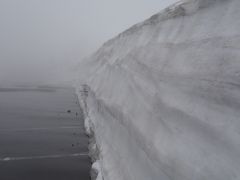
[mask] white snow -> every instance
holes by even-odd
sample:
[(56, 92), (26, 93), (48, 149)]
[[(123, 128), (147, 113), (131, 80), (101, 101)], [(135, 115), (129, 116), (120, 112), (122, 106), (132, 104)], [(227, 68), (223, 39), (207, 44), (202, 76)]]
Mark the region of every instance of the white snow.
[(94, 133), (96, 144), (99, 153), (96, 167), (105, 180), (240, 180), (240, 30), (240, 0), (193, 0), (191, 1), (181, 1), (143, 22), (134, 26), (106, 43), (94, 54), (89, 58), (85, 60), (81, 67), (79, 77), (79, 84), (88, 84), (83, 88), (78, 86), (79, 99), (84, 108), (88, 133)]

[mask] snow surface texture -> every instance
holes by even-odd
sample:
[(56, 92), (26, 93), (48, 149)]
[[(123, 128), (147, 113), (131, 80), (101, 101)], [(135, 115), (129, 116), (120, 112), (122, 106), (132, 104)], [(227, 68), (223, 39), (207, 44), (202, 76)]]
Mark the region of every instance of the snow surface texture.
[(98, 180), (102, 179), (107, 180), (240, 180), (240, 9), (240, 0), (197, 0), (195, 1), (182, 1), (153, 16), (144, 22), (136, 25), (106, 43), (91, 57), (82, 64), (79, 83), (87, 84), (83, 89), (87, 92), (83, 99), (87, 128), (89, 133), (94, 132), (95, 142), (94, 149), (98, 151), (97, 161), (93, 167), (99, 171)]

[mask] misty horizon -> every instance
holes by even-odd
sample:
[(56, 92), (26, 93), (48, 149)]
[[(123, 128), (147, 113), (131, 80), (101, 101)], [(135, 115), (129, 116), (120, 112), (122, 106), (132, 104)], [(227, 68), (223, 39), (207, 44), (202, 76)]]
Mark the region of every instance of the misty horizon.
[(100, 2), (96, 1), (79, 1), (73, 0), (69, 1), (61, 0), (40, 1), (22, 0), (2, 0), (0, 3), (0, 21), (1, 25), (0, 36), (0, 84), (27, 84), (32, 83), (37, 84), (65, 82), (72, 80), (74, 75), (74, 67), (84, 58), (95, 52), (104, 42), (120, 33), (120, 32), (158, 12), (162, 9), (175, 1), (173, 0), (167, 0), (160, 2), (154, 0), (150, 1), (115, 1), (105, 0)]

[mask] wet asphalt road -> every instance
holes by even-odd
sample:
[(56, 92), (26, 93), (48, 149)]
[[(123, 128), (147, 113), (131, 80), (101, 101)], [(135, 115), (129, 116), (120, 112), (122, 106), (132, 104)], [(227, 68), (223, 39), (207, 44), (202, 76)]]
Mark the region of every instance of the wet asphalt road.
[[(90, 160), (87, 154), (88, 139), (84, 133), (82, 112), (81, 111), (73, 88), (48, 88), (27, 89), (25, 88), (11, 89), (0, 88), (0, 180), (90, 180)], [(69, 109), (71, 112), (67, 112)]]

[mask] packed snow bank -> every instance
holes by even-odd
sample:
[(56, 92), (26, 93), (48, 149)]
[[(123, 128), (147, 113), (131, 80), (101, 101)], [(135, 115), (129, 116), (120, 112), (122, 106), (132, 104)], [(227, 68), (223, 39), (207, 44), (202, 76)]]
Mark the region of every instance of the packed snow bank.
[(80, 70), (81, 83), (88, 84), (82, 89), (79, 85), (78, 91), (83, 91), (81, 101), (85, 110), (86, 124), (88, 131), (94, 138), (95, 145), (92, 149), (97, 153), (95, 166), (105, 180), (226, 180), (240, 180), (240, 174), (240, 40), (240, 0), (197, 0), (195, 1), (182, 1), (170, 7), (142, 23), (136, 25), (106, 43), (91, 57), (85, 61)]

